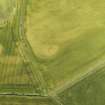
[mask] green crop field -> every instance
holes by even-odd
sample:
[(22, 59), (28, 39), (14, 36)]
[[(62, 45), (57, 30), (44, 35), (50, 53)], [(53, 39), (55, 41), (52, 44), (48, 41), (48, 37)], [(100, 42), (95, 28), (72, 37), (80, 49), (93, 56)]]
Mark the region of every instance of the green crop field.
[(101, 68), (95, 73), (89, 76), (83, 80), (79, 81), (77, 84), (70, 86), (71, 87), (67, 89), (63, 92), (57, 95), (61, 98), (61, 100), (64, 104), (65, 105), (104, 105), (105, 103), (104, 96), (105, 98), (105, 83), (104, 85), (105, 77), (105, 67), (104, 67), (102, 68)]
[[(99, 63), (99, 62), (103, 62), (105, 49), (104, 50), (105, 42), (104, 40), (105, 36), (105, 30), (104, 17), (105, 19), (104, 10), (104, 5), (103, 0), (98, 1), (92, 0), (87, 2), (82, 0), (79, 1), (75, 0), (76, 1), (68, 0), (62, 0), (61, 2), (57, 1), (48, 1), (50, 0), (41, 1), (35, 0), (37, 1), (31, 1), (29, 0), (28, 4), (27, 13), (28, 15), (26, 19), (27, 33), (27, 38), (40, 64), (41, 64), (43, 76), (46, 82), (49, 92), (51, 89), (51, 91), (55, 90), (61, 86), (71, 81), (74, 81), (74, 79), (80, 76), (83, 76), (86, 71), (86, 73), (92, 71), (89, 66), (93, 66)], [(100, 60), (102, 57), (102, 61)]]
[(104, 99), (105, 95), (105, 88), (104, 84), (105, 80), (104, 75), (105, 77), (105, 1), (103, 0), (48, 0), (0, 0), (0, 105), (104, 105), (105, 103)]

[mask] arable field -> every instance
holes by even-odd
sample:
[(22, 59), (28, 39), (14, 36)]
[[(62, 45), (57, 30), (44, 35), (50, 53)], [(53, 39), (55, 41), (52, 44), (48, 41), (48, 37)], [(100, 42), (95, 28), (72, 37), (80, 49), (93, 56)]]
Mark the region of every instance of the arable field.
[(104, 97), (105, 89), (104, 83), (105, 79), (104, 77), (105, 73), (105, 1), (103, 0), (48, 0), (1, 0), (0, 3), (0, 105), (63, 105), (104, 105), (105, 101)]
[(98, 65), (99, 66), (104, 62), (105, 44), (105, 19), (104, 8), (105, 2), (102, 1), (104, 0), (91, 0), (87, 1), (81, 0), (67, 0), (57, 1), (53, 0), (49, 1), (49, 0), (42, 1), (34, 0), (30, 0), (28, 3), (27, 9), (26, 28), (26, 32), (27, 38), (31, 46), (33, 51), (41, 66), (42, 70), (43, 78), (45, 79), (49, 92), (51, 89), (51, 92), (59, 90), (59, 87), (62, 88), (67, 84), (71, 82), (77, 80), (75, 79), (80, 78), (89, 72), (93, 72), (94, 71), (93, 67)]

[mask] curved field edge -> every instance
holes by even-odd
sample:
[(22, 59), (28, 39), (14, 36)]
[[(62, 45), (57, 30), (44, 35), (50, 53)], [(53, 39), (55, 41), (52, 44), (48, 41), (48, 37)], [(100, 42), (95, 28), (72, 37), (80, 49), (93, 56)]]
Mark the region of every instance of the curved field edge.
[[(103, 0), (95, 2), (94, 0), (85, 2), (82, 0), (78, 2), (77, 0), (75, 2), (71, 3), (71, 1), (65, 1), (65, 2), (62, 0), (61, 4), (58, 1), (54, 2), (55, 1), (48, 2), (48, 0), (44, 1), (39, 1), (35, 0), (37, 1), (29, 1), (28, 8), (29, 10), (27, 14), (28, 20), (30, 22), (28, 27), (26, 23), (26, 28), (30, 29), (29, 33), (25, 34), (30, 38), (31, 38), (29, 43), (31, 43), (31, 47), (37, 51), (39, 52), (37, 54), (33, 51), (35, 53), (41, 68), (41, 72), (45, 81), (46, 81), (47, 87), (49, 92), (53, 92), (57, 88), (59, 91), (59, 87), (65, 87), (62, 85), (65, 85), (71, 82), (79, 76), (80, 77), (87, 73), (91, 71), (90, 67), (94, 67), (95, 63), (97, 64), (98, 60), (102, 58), (99, 58), (105, 55), (104, 54), (105, 48), (104, 50), (105, 44), (104, 38), (105, 36), (105, 29), (104, 20), (103, 7), (104, 7)], [(68, 37), (77, 35), (78, 37), (75, 38), (66, 42), (60, 45), (61, 49), (56, 57), (54, 55), (54, 59), (49, 60), (49, 56), (47, 61), (45, 58), (44, 60), (39, 57), (38, 54), (43, 52), (46, 47), (42, 45), (43, 39), (45, 43), (51, 43), (51, 45), (53, 40), (55, 44), (56, 42), (60, 43), (63, 41), (62, 40), (61, 36), (65, 37), (66, 34)], [(58, 26), (59, 22), (62, 27), (61, 23), (65, 25), (65, 29), (64, 31), (59, 25)], [(57, 4), (59, 9), (56, 12), (56, 5)], [(72, 24), (71, 24), (70, 20), (74, 19)], [(56, 27), (59, 30), (54, 31)], [(53, 7), (49, 9), (49, 5)], [(78, 22), (74, 22), (76, 18)], [(72, 15), (69, 14), (69, 10)], [(79, 19), (82, 19), (82, 23)], [(70, 29), (70, 32), (66, 31)], [(53, 30), (54, 32), (55, 33), (51, 33)], [(69, 23), (67, 24), (66, 23), (69, 21)], [(73, 6), (69, 6), (69, 4), (71, 5)], [(66, 20), (65, 18), (67, 18), (67, 22)], [(46, 6), (42, 6), (45, 5), (46, 3)], [(75, 4), (75, 6), (72, 5)], [(54, 38), (51, 37), (54, 36)], [(56, 15), (53, 14), (55, 13)], [(74, 16), (75, 18), (72, 17)], [(71, 31), (74, 30), (73, 32)], [(67, 33), (64, 32), (69, 32)], [(64, 35), (61, 34), (63, 33)]]
[(70, 1), (66, 0), (57, 1), (55, 0), (47, 0), (43, 1), (33, 0), (28, 0), (27, 13), (26, 26), (24, 26), (28, 29), (26, 31), (27, 38), (34, 52), (39, 59), (44, 59), (44, 60), (52, 58), (52, 59), (56, 57), (56, 55), (59, 55), (59, 52), (62, 51), (62, 47), (67, 40), (69, 43), (76, 38), (81, 35), (81, 33), (88, 29), (91, 29), (95, 27), (100, 26), (104, 27), (104, 5), (103, 0), (97, 1), (96, 2), (93, 0), (89, 1), (85, 1), (81, 0), (78, 2), (78, 0), (73, 1), (71, 0)]

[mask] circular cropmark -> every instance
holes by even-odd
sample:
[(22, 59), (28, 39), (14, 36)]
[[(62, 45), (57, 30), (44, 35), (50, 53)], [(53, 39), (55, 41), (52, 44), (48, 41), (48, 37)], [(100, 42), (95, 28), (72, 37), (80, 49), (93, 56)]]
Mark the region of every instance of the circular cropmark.
[(42, 59), (52, 59), (53, 58), (58, 54), (59, 50), (59, 46), (57, 45), (51, 44), (47, 45), (49, 44), (46, 45), (46, 44), (41, 45), (43, 44), (39, 44), (35, 47), (34, 45), (35, 49), (34, 52), (36, 56)]

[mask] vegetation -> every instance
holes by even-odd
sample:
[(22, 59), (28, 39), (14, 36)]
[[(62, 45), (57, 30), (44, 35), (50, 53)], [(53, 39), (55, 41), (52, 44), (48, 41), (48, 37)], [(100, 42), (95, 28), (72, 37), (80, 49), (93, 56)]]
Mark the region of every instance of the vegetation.
[(105, 98), (105, 83), (104, 85), (105, 77), (105, 67), (103, 67), (99, 69), (98, 72), (95, 73), (89, 76), (83, 80), (78, 82), (78, 83), (65, 90), (64, 92), (59, 94), (60, 97), (62, 102), (65, 104), (63, 105), (85, 105), (83, 104), (88, 105), (104, 105), (105, 103), (104, 96)]
[(0, 96), (0, 104), (3, 105), (7, 104), (4, 99), (10, 102), (9, 104), (24, 105), (24, 104), (29, 105), (64, 105), (104, 105), (104, 91), (105, 93), (104, 84), (105, 79), (104, 76), (105, 72), (104, 68), (105, 58), (105, 16), (104, 12), (105, 4), (104, 0), (90, 0), (86, 1), (82, 0), (45, 0), (1, 0), (0, 3)]

